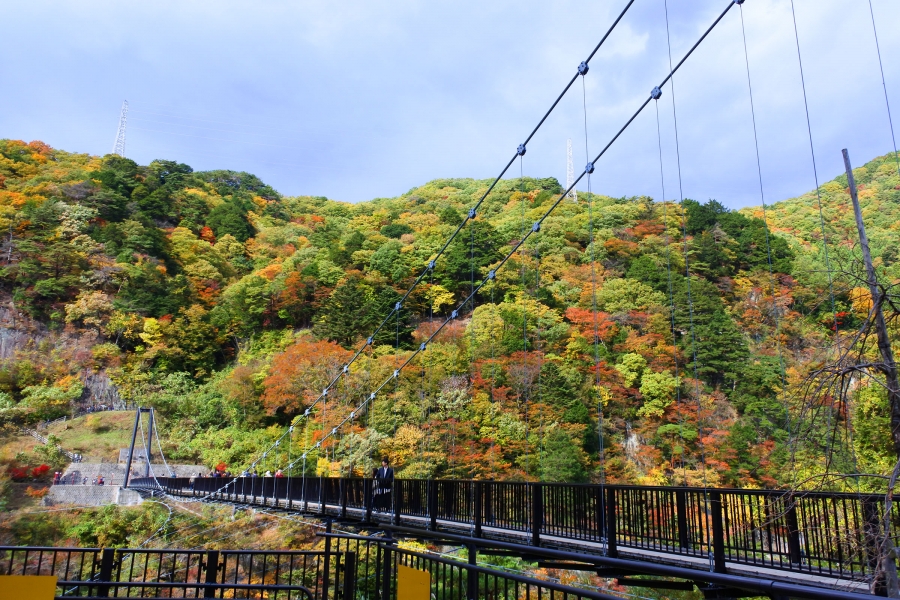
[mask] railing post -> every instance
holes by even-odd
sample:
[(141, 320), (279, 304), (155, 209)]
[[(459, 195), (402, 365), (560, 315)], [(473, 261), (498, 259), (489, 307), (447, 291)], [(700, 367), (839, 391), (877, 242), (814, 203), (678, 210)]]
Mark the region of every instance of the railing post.
[(342, 596), (343, 600), (354, 600), (356, 590), (357, 562), (355, 552), (346, 552), (345, 558)]
[(605, 534), (606, 520), (605, 509), (604, 486), (594, 486), (595, 502), (595, 521), (597, 528), (597, 540), (602, 540)]
[[(98, 576), (98, 581), (105, 582), (111, 582), (115, 559), (115, 549), (111, 548), (102, 549), (100, 569)], [(109, 597), (110, 585), (102, 585), (98, 586), (97, 597)]]
[[(467, 569), (467, 600), (476, 600), (478, 597), (478, 580), (479, 576), (478, 572), (471, 569)], [(477, 548), (473, 545), (468, 545), (468, 564), (473, 567), (477, 566)]]
[(802, 554), (800, 538), (799, 525), (797, 516), (795, 499), (793, 494), (786, 494), (785, 499), (786, 505), (785, 518), (788, 531), (788, 544), (790, 561), (792, 565), (800, 565), (802, 561)]
[(721, 493), (717, 491), (709, 491), (710, 503), (710, 515), (712, 523), (713, 545), (713, 566), (714, 572), (721, 573), (726, 573), (725, 558), (724, 523)]
[(544, 512), (543, 501), (543, 491), (541, 483), (531, 483), (532, 493), (532, 546), (540, 546), (540, 533), (542, 528)]
[(690, 546), (690, 538), (688, 529), (686, 491), (682, 489), (675, 490), (677, 528), (679, 547), (687, 550)]
[(389, 530), (385, 532), (384, 541), (382, 545), (382, 558), (383, 562), (382, 567), (381, 596), (381, 600), (391, 600), (392, 559), (391, 545), (393, 541)]
[(400, 516), (402, 511), (403, 493), (398, 490), (403, 483), (399, 480), (393, 480), (391, 488), (391, 502), (393, 510), (393, 516), (392, 521), (394, 525), (400, 525)]
[[(331, 557), (331, 536), (326, 534), (324, 543), (324, 558), (323, 556), (324, 565), (322, 570), (323, 578), (321, 600), (328, 600), (328, 593)], [(329, 517), (326, 521), (325, 533), (328, 534), (332, 533), (332, 521)]]
[(348, 493), (348, 487), (350, 482), (348, 479), (340, 478), (340, 494), (341, 502), (340, 519), (346, 519), (347, 515)]
[(481, 480), (473, 482), (474, 504), (473, 508), (474, 512), (474, 537), (482, 537), (483, 509), (483, 486)]
[[(211, 550), (206, 553), (206, 567), (205, 584), (213, 584), (217, 583), (217, 576), (219, 568), (219, 551), (215, 550)], [(204, 598), (216, 598), (216, 589), (208, 586), (204, 591)]]
[(618, 558), (617, 541), (616, 503), (615, 489), (611, 487), (606, 487), (606, 536), (607, 556), (611, 558)]
[(319, 511), (321, 515), (326, 515), (325, 507), (324, 476), (320, 474), (319, 481), (318, 499), (319, 505)]
[(431, 531), (436, 531), (437, 525), (437, 509), (438, 505), (437, 496), (437, 481), (431, 478), (428, 482), (427, 492), (428, 496), (427, 500), (428, 504), (429, 524), (428, 529)]
[(374, 479), (370, 479), (366, 478), (364, 485), (364, 501), (366, 510), (365, 515), (365, 520), (367, 523), (371, 523), (374, 500)]

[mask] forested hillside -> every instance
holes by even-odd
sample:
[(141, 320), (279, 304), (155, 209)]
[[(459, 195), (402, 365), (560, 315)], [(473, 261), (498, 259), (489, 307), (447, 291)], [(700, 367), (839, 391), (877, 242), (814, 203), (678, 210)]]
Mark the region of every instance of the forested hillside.
[[(673, 203), (580, 194), (578, 203), (566, 199), (496, 277), (429, 346), (353, 423), (309, 455), (309, 471), (363, 474), (381, 454), (390, 456), (400, 475), (588, 481), (606, 480), (661, 484), (776, 486), (823, 468), (823, 456), (831, 452), (827, 427), (846, 430), (860, 409), (870, 430), (855, 447), (834, 450), (861, 470), (882, 470), (891, 455), (877, 389), (857, 388), (858, 403), (835, 408), (799, 442), (796, 423), (810, 415), (795, 389), (822, 360), (835, 335), (814, 193), (770, 207), (771, 236), (758, 210), (728, 211), (718, 201)], [(0, 280), (5, 308), (2, 327), (14, 344), (4, 344), (0, 366), (0, 419), (7, 424), (51, 419), (97, 399), (98, 382), (111, 382), (111, 394), (158, 409), (169, 457), (240, 470), (301, 414), (381, 322), (491, 183), (468, 179), (436, 180), (396, 198), (349, 204), (316, 197), (284, 197), (251, 174), (226, 171), (195, 172), (187, 165), (160, 160), (143, 167), (122, 157), (70, 154), (39, 143), (2, 140), (0, 144)], [(290, 443), (269, 454), (262, 468), (282, 467), (338, 423), (418, 347), (559, 196), (556, 179), (502, 180), (404, 305), (399, 317), (385, 325), (334, 392), (298, 423)], [(888, 156), (860, 168), (861, 195), (880, 267), (887, 279), (899, 277), (897, 233), (900, 177)], [(854, 237), (845, 177), (822, 186), (834, 263), (848, 262)], [(837, 285), (838, 328), (852, 328), (865, 309), (852, 285)]]

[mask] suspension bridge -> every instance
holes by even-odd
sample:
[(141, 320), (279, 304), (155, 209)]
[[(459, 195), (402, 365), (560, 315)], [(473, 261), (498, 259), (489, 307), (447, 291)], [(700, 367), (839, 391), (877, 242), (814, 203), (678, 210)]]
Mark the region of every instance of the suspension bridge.
[[(460, 588), (460, 598), (490, 596), (476, 564), (477, 555), (515, 556), (532, 560), (547, 568), (591, 572), (617, 579), (621, 584), (662, 589), (701, 589), (707, 597), (769, 596), (773, 597), (846, 598), (897, 594), (893, 539), (900, 516), (890, 494), (846, 493), (792, 489), (764, 490), (720, 489), (705, 484), (695, 487), (660, 487), (608, 484), (603, 463), (603, 405), (597, 406), (601, 461), (599, 484), (489, 481), (311, 476), (311, 462), (329, 450), (348, 429), (363, 425), (374, 403), (387, 394), (406, 368), (427, 368), (423, 360), (433, 340), (452, 323), (471, 315), (477, 302), (486, 301), (499, 272), (528, 250), (527, 242), (539, 238), (544, 222), (580, 184), (588, 191), (579, 201), (591, 203), (591, 178), (606, 153), (652, 103), (656, 116), (662, 197), (666, 197), (660, 121), (659, 99), (670, 93), (678, 149), (677, 109), (674, 86), (679, 70), (725, 19), (740, 19), (747, 81), (762, 206), (766, 209), (753, 99), (753, 82), (742, 11), (752, 9), (752, 2), (729, 0), (684, 55), (675, 61), (668, 38), (668, 72), (648, 84), (647, 96), (608, 140), (591, 156), (587, 136), (588, 104), (584, 84), (592, 59), (624, 19), (636, 0), (629, 1), (529, 134), (522, 140), (491, 184), (380, 323), (277, 440), (251, 462), (246, 477), (177, 477), (146, 472), (125, 486), (169, 502), (208, 502), (250, 506), (280, 514), (298, 513), (353, 525), (359, 530), (386, 530), (388, 539), (326, 533), (342, 560), (357, 561), (361, 543), (376, 545), (380, 556), (393, 556), (394, 566), (426, 560), (391, 543), (398, 536), (464, 545), (470, 552), (466, 584)], [(417, 288), (432, 280), (451, 244), (471, 232), (471, 254), (474, 262), (475, 242), (473, 223), (495, 186), (519, 163), (519, 177), (524, 175), (523, 159), (536, 133), (581, 78), (584, 97), (585, 167), (537, 220), (522, 223), (521, 233), (504, 257), (481, 274), (472, 267), (468, 294), (397, 367), (326, 428), (325, 419), (315, 443), (296, 448), (295, 433), (321, 415), (342, 380), (349, 378), (379, 336), (389, 332)], [(593, 212), (589, 212), (590, 254), (594, 331), (595, 382), (600, 384)], [(803, 88), (813, 176), (818, 193), (819, 183), (802, 61), (802, 48), (791, 1), (800, 80)], [(692, 340), (692, 360), (682, 365), (674, 355), (677, 374), (699, 382), (696, 346)], [(825, 225), (820, 200), (819, 213), (833, 314), (835, 310)], [(684, 273), (692, 328), (691, 261), (684, 250)], [(390, 566), (386, 566), (374, 592), (390, 598)], [(146, 449), (152, 442), (138, 411), (132, 440), (140, 433)], [(259, 477), (248, 473), (272, 464), (289, 476)], [(669, 241), (666, 237), (670, 310), (675, 313)], [(680, 149), (677, 158), (679, 201), (684, 202)], [(356, 593), (346, 576), (340, 594)], [(768, 229), (769, 276), (774, 280)], [(890, 106), (885, 85), (885, 99), (891, 135)], [(214, 571), (210, 585), (221, 585)], [(698, 399), (697, 421), (703, 432)], [(683, 238), (688, 238), (681, 210)], [(872, 11), (872, 26), (877, 38), (876, 20)], [(528, 354), (527, 334), (522, 346)], [(335, 570), (332, 585), (341, 577)]]

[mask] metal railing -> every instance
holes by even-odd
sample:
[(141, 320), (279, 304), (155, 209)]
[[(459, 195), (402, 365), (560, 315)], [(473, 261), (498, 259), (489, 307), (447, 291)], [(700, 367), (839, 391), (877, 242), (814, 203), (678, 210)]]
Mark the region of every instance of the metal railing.
[[(883, 538), (879, 522), (885, 510), (884, 495), (813, 492), (606, 485), (446, 480), (394, 480), (389, 497), (375, 497), (373, 480), (356, 478), (256, 478), (196, 478), (192, 484), (188, 478), (134, 479), (132, 487), (155, 488), (158, 483), (167, 494), (290, 509), (368, 521), (389, 522), (433, 530), (470, 530), (475, 537), (525, 540), (535, 547), (547, 542), (558, 545), (567, 543), (612, 557), (627, 549), (633, 554), (642, 551), (708, 559), (716, 572), (725, 572), (727, 562), (854, 580), (865, 580), (877, 567), (878, 549)], [(895, 529), (900, 523), (900, 510), (895, 502), (891, 514)]]
[(352, 589), (355, 579), (356, 559), (345, 552), (321, 551), (295, 551), (104, 549), (17, 547), (0, 547), (0, 575), (52, 575), (58, 578), (57, 597), (221, 598), (226, 597), (263, 598), (282, 600), (343, 600), (345, 589)]

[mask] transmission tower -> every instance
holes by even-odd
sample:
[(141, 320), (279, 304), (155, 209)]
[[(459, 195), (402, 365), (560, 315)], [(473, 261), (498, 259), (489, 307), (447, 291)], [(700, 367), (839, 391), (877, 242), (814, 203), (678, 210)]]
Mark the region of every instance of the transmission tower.
[[(566, 189), (569, 189), (575, 181), (572, 145), (572, 139), (567, 139), (567, 166), (566, 185)], [(573, 187), (567, 196), (577, 202), (577, 192)]]
[(126, 99), (123, 103), (115, 142), (113, 150), (113, 153), (123, 157), (125, 156), (125, 145), (126, 127), (128, 107), (128, 103)]

